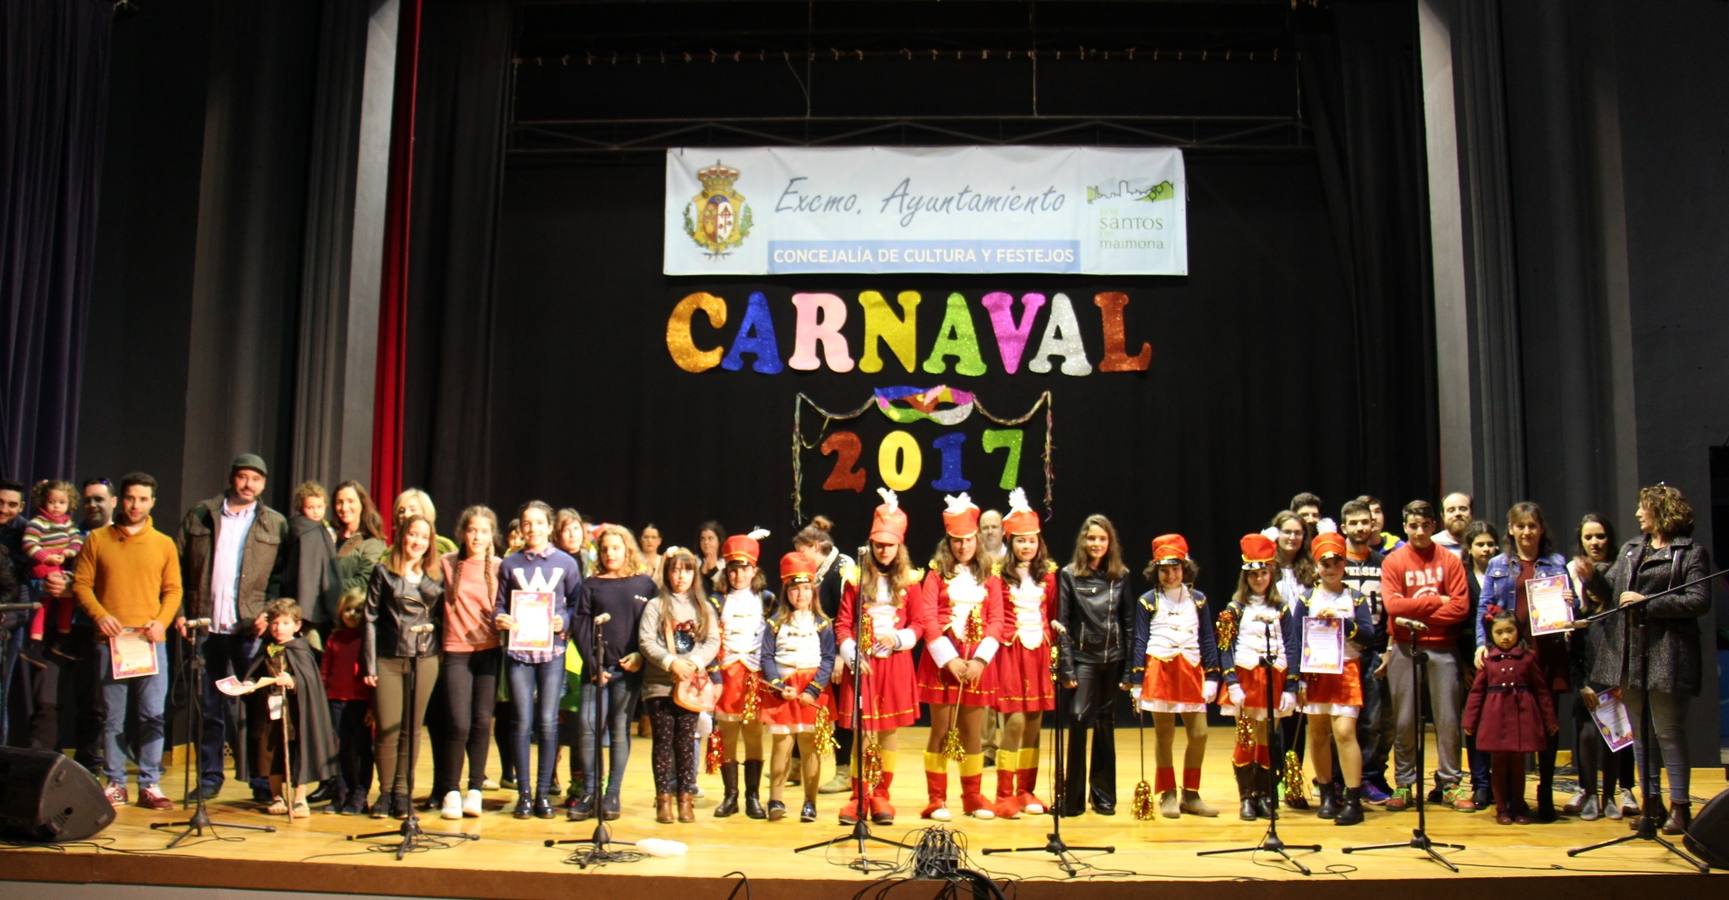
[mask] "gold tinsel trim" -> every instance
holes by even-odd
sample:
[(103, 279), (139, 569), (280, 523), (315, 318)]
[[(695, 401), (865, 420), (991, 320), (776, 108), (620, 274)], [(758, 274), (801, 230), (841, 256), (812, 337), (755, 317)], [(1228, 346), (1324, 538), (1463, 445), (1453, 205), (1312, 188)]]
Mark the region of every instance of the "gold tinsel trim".
[(876, 786), (881, 780), (883, 770), (882, 765), (881, 748), (876, 736), (873, 732), (867, 739), (863, 754), (863, 768), (862, 777), (865, 783), (867, 792), (874, 792)]
[(706, 774), (714, 774), (719, 771), (723, 760), (724, 750), (724, 743), (718, 727), (709, 733), (706, 741), (704, 770)]
[(1132, 814), (1134, 819), (1142, 821), (1154, 820), (1153, 793), (1151, 785), (1144, 779), (1136, 783), (1132, 807)]
[(965, 639), (968, 643), (976, 644), (982, 641), (985, 636), (981, 605), (975, 607), (969, 615), (965, 630)]
[(1218, 649), (1222, 651), (1229, 650), (1236, 636), (1236, 617), (1228, 608), (1219, 615), (1216, 625), (1216, 640)]
[(818, 708), (814, 727), (813, 744), (813, 750), (820, 756), (825, 756), (831, 753), (837, 746), (833, 721), (828, 708), (824, 706)]
[(1245, 748), (1253, 748), (1256, 743), (1253, 722), (1246, 710), (1242, 710), (1236, 719), (1236, 745)]
[(759, 715), (761, 702), (759, 690), (760, 686), (759, 677), (756, 673), (749, 673), (741, 718), (742, 723), (748, 725), (754, 723)]
[(1303, 767), (1294, 750), (1285, 752), (1283, 777), (1284, 783), (1284, 790), (1286, 795), (1306, 796), (1304, 781)]

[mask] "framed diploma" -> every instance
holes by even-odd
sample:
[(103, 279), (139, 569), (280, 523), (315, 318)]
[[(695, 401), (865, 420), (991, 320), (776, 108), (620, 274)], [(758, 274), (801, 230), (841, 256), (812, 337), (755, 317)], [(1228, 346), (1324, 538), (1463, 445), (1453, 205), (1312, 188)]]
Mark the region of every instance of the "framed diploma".
[(1526, 582), (1527, 601), (1531, 631), (1534, 636), (1568, 632), (1573, 620), (1573, 610), (1567, 599), (1568, 583), (1565, 574), (1531, 579)]
[(1634, 740), (1632, 727), (1628, 710), (1621, 701), (1618, 688), (1598, 693), (1598, 707), (1592, 714), (1593, 720), (1611, 752), (1617, 752), (1633, 744)]
[(511, 615), (515, 622), (510, 635), (509, 650), (553, 650), (555, 645), (553, 624), (554, 610), (553, 595), (549, 592), (518, 590), (512, 590), (511, 595)]
[(1345, 652), (1344, 620), (1336, 617), (1315, 617), (1304, 617), (1302, 651), (1299, 671), (1308, 674), (1341, 674), (1344, 668)]
[(121, 634), (110, 638), (111, 677), (117, 680), (156, 675), (159, 671), (156, 644), (148, 640), (143, 629), (125, 628)]

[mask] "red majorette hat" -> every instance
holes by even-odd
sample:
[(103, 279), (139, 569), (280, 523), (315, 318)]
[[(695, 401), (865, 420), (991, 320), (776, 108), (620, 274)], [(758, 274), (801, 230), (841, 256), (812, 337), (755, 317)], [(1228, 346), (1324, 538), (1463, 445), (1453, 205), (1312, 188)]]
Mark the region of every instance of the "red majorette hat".
[(971, 500), (968, 494), (964, 492), (957, 496), (953, 495), (944, 495), (946, 507), (943, 513), (944, 532), (951, 538), (964, 538), (978, 534), (981, 511)]
[(903, 544), (907, 526), (906, 513), (899, 508), (898, 497), (894, 491), (883, 486), (877, 490), (884, 502), (874, 510), (869, 537), (871, 541), (886, 544)]
[(1152, 539), (1152, 557), (1155, 565), (1167, 565), (1180, 564), (1189, 559), (1189, 549), (1185, 538), (1179, 534), (1164, 534)]
[(723, 543), (720, 556), (727, 562), (741, 562), (753, 566), (757, 564), (760, 557), (760, 541), (770, 535), (769, 531), (757, 527), (747, 534), (729, 536)]
[(1310, 551), (1312, 558), (1318, 562), (1329, 556), (1347, 559), (1345, 538), (1337, 532), (1318, 534), (1312, 541)]
[(780, 562), (780, 576), (783, 583), (808, 583), (816, 580), (817, 562), (804, 552), (800, 551), (793, 551), (784, 555)]
[(1265, 568), (1272, 564), (1276, 557), (1276, 548), (1273, 541), (1260, 533), (1251, 533), (1243, 536), (1240, 540), (1240, 546), (1243, 570), (1256, 570)]
[(1004, 534), (1009, 536), (1022, 535), (1035, 535), (1041, 533), (1041, 524), (1038, 514), (1031, 509), (1027, 502), (1024, 489), (1017, 487), (1011, 491), (1009, 498), (1010, 510), (1003, 520)]

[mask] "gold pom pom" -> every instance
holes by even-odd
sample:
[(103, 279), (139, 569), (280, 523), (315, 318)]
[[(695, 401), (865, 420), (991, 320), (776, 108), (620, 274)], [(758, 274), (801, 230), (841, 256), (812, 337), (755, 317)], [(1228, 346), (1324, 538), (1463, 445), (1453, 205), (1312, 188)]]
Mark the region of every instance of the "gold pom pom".
[(942, 749), (943, 756), (958, 763), (965, 759), (966, 753), (962, 744), (960, 731), (958, 726), (951, 726), (944, 738)]
[(720, 732), (718, 728), (710, 732), (706, 741), (704, 770), (706, 774), (714, 774), (719, 771), (723, 760), (724, 750), (724, 743)]
[(1219, 650), (1224, 651), (1229, 650), (1236, 636), (1236, 616), (1228, 609), (1220, 613), (1216, 623), (1216, 642)]
[(1136, 820), (1145, 821), (1154, 819), (1153, 791), (1150, 783), (1143, 779), (1136, 784), (1132, 806), (1132, 815)]
[(1283, 778), (1284, 784), (1284, 790), (1287, 795), (1305, 796), (1306, 792), (1302, 763), (1297, 757), (1296, 752), (1292, 750), (1285, 753)]
[(742, 723), (747, 725), (753, 723), (757, 720), (761, 705), (760, 690), (761, 686), (757, 673), (749, 673), (741, 718)]
[(814, 726), (813, 749), (819, 756), (825, 756), (833, 752), (837, 746), (833, 721), (828, 708), (824, 706), (818, 709)]
[(965, 638), (968, 643), (975, 644), (982, 642), (985, 636), (985, 631), (981, 606), (975, 606), (969, 616), (965, 631)]
[(876, 786), (881, 780), (883, 770), (882, 765), (881, 749), (876, 734), (872, 733), (867, 739), (863, 755), (863, 770), (862, 777), (868, 791), (874, 791)]
[(1236, 718), (1236, 745), (1245, 748), (1253, 748), (1256, 744), (1254, 727), (1252, 719), (1244, 711)]

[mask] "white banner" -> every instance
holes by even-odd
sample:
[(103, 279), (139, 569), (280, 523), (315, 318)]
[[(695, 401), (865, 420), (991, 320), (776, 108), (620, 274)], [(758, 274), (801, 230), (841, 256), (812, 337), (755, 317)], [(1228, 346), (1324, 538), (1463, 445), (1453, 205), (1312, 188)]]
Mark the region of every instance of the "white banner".
[(1040, 273), (1138, 275), (1187, 275), (1186, 185), (1182, 152), (1171, 148), (975, 147), (927, 148), (681, 148), (667, 152), (663, 271), (669, 275), (742, 275), (829, 273)]

